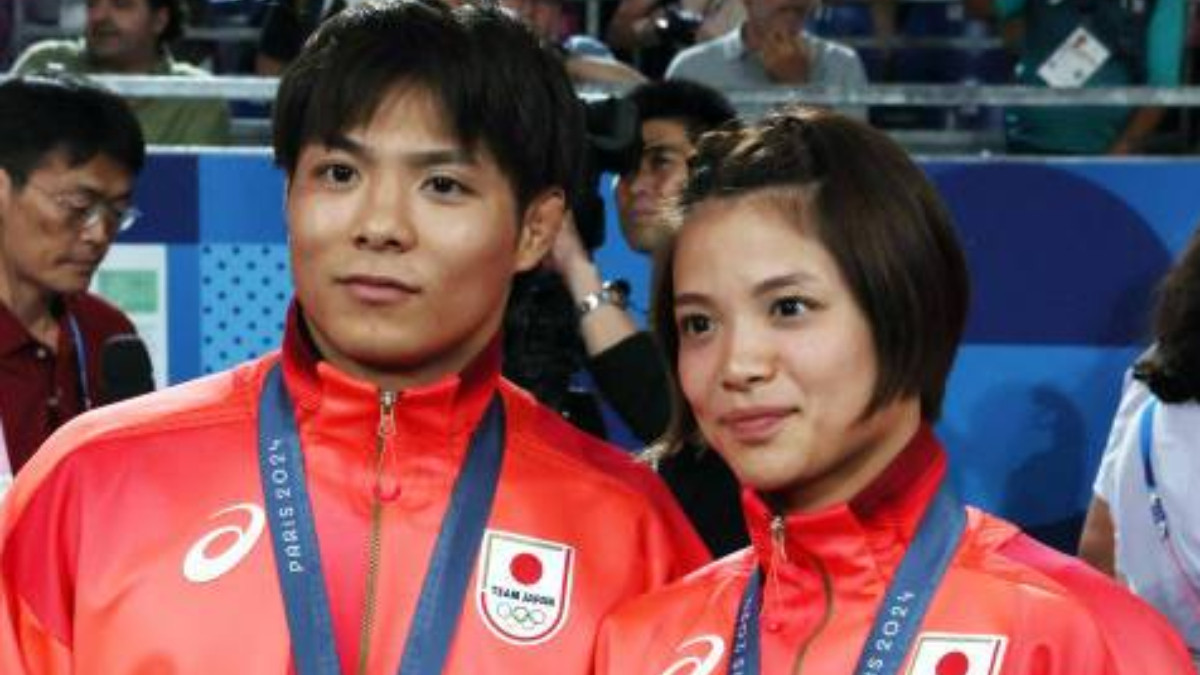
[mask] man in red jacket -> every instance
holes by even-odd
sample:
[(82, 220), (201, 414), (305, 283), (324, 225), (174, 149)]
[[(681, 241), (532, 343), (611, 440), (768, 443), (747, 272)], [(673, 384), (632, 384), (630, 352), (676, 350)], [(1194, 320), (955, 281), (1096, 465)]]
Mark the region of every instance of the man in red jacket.
[(702, 545), (653, 474), (572, 427), (499, 376), (499, 328), (512, 276), (535, 266), (555, 238), (582, 145), (580, 109), (562, 67), (518, 22), (494, 9), (396, 1), (348, 10), (324, 25), (283, 78), (275, 108), (275, 158), (287, 175), (287, 213), (296, 294), (281, 353), (81, 419), (52, 439), (15, 484), (3, 511), (0, 559), (0, 672), (6, 673), (577, 673), (589, 673), (597, 623), (617, 602), (664, 584), (705, 558)]

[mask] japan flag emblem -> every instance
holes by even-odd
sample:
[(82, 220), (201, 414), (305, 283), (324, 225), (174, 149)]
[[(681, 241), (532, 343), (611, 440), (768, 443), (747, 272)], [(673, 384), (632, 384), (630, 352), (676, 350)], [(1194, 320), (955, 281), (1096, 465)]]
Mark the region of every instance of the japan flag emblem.
[(536, 645), (552, 638), (567, 621), (571, 595), (574, 549), (566, 544), (488, 529), (483, 540), (477, 577), (477, 608), (485, 624), (498, 637), (507, 642), (522, 646)]
[(1004, 636), (926, 632), (919, 635), (909, 668), (905, 671), (906, 675), (997, 675), (1000, 671), (1007, 640)]

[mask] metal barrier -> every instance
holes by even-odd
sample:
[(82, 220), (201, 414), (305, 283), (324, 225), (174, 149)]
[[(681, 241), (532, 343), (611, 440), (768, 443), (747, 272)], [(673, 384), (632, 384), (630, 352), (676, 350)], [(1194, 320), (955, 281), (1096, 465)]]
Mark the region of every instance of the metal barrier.
[[(872, 85), (861, 88), (818, 86), (785, 86), (749, 89), (729, 89), (724, 92), (738, 108), (762, 108), (784, 103), (801, 101), (819, 105), (842, 106), (910, 106), (933, 107), (986, 106), (1133, 106), (1200, 107), (1200, 86), (1176, 87), (1123, 87), (1060, 89), (1026, 86), (960, 84), (911, 84), (907, 85)], [(275, 78), (251, 77), (222, 77), (200, 78), (139, 76), (95, 76), (96, 81), (124, 95), (138, 97), (195, 98), (219, 98), (269, 103), (274, 98), (278, 82)], [(621, 93), (625, 87), (584, 86), (579, 90), (582, 97), (595, 97)]]
[[(799, 102), (837, 107), (857, 107), (882, 106), (969, 109), (973, 108), (1091, 106), (1153, 106), (1183, 108), (1200, 108), (1200, 86), (1178, 87), (1130, 87), (1053, 89), (1040, 87), (963, 84), (910, 84), (906, 85), (872, 85), (860, 88), (814, 86), (729, 89), (724, 92), (744, 116), (753, 118), (780, 104)], [(144, 76), (95, 76), (95, 81), (121, 94), (133, 97), (212, 98), (268, 104), (275, 98), (278, 79), (246, 76), (199, 78)], [(892, 135), (912, 152), (935, 154), (1001, 151), (1004, 139), (997, 128), (969, 129), (893, 130)], [(234, 139), (242, 145), (265, 144), (269, 138), (269, 120), (259, 115), (235, 119)], [(624, 93), (626, 86), (580, 86), (579, 93), (582, 98), (591, 99)]]

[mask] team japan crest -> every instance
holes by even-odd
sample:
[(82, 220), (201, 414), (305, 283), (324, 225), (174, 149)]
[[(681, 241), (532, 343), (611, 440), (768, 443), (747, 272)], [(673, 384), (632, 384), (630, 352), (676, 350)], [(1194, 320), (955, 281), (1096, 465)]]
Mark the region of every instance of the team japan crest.
[(1005, 636), (924, 632), (917, 637), (913, 658), (905, 675), (995, 675), (1000, 672), (1007, 640)]
[(567, 545), (494, 530), (487, 530), (484, 535), (477, 578), (477, 605), (484, 622), (495, 635), (508, 642), (519, 645), (534, 645), (550, 639), (566, 622), (570, 603), (574, 550)]

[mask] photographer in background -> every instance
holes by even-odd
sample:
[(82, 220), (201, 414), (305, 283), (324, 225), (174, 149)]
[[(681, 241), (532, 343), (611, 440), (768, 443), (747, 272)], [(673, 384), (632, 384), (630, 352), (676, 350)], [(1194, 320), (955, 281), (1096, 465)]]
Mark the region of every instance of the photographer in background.
[(609, 23), (605, 37), (609, 46), (624, 52), (637, 53), (640, 70), (652, 77), (660, 77), (676, 52), (697, 43), (715, 38), (738, 26), (745, 19), (745, 11), (741, 0), (621, 0)]
[[(666, 429), (671, 414), (665, 365), (651, 334), (639, 328), (627, 305), (628, 283), (618, 279), (606, 282), (575, 227), (569, 223), (560, 232), (546, 264), (561, 275), (574, 307), (567, 310), (578, 317), (577, 330), (585, 353), (584, 364), (604, 402), (611, 406), (642, 443), (653, 444)], [(636, 164), (621, 175), (617, 192), (628, 190), (630, 209), (620, 210), (622, 234), (629, 248), (649, 256), (671, 229), (664, 210), (677, 198), (688, 176), (688, 160), (694, 155), (696, 141), (704, 132), (738, 123), (735, 109), (719, 92), (688, 80), (645, 84), (632, 90), (626, 99), (635, 105), (641, 132)], [(738, 485), (724, 463), (712, 452), (683, 452), (657, 467), (714, 556), (743, 547), (747, 541), (738, 507)]]

